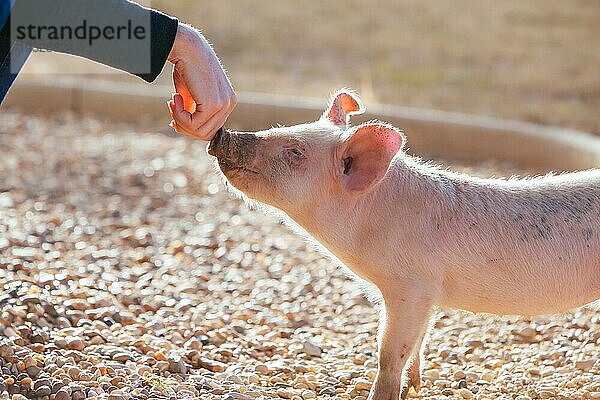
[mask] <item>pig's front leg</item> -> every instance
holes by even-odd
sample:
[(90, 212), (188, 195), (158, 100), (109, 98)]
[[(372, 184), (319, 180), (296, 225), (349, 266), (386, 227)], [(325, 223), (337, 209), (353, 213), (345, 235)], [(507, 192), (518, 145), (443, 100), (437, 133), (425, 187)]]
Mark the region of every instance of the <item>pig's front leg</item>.
[[(379, 369), (368, 400), (398, 400), (403, 389), (402, 373), (407, 361), (414, 351), (419, 351), (418, 346), (423, 336), (430, 313), (432, 301), (421, 293), (414, 293), (414, 288), (405, 291), (400, 289), (384, 293), (384, 310), (380, 324), (379, 353)], [(418, 372), (419, 365), (417, 363), (416, 367)], [(416, 373), (413, 369), (412, 374)]]

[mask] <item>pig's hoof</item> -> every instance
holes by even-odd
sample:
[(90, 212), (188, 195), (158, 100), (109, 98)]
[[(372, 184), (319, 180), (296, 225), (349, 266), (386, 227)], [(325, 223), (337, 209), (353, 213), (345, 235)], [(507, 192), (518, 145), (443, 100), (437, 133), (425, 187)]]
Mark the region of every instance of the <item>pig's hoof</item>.
[(407, 399), (409, 393), (411, 388), (413, 388), (417, 394), (421, 386), (417, 387), (413, 386), (414, 385), (411, 385), (403, 387), (402, 391), (400, 395), (400, 399), (404, 400)]
[(406, 399), (412, 387), (417, 394), (421, 386), (420, 371), (418, 363), (414, 363), (407, 369), (407, 377), (408, 381), (406, 386), (403, 387), (400, 397), (402, 400)]

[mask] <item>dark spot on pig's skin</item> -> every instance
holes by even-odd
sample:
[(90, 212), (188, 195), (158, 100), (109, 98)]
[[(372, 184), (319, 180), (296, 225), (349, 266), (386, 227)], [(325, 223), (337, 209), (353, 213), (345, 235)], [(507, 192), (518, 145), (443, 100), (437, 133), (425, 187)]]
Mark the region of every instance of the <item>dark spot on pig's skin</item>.
[(539, 221), (532, 221), (530, 224), (531, 231), (534, 235), (534, 238), (545, 238), (549, 237), (550, 229), (550, 227), (541, 220)]
[(593, 233), (593, 230), (590, 228), (586, 228), (588, 229), (583, 229), (583, 234), (586, 241), (590, 241), (592, 237)]
[(518, 213), (513, 219), (514, 222), (518, 223), (518, 228), (520, 232), (520, 239), (523, 241), (527, 241), (530, 237), (539, 239), (546, 238), (550, 238), (551, 227), (547, 220), (546, 216), (543, 215), (534, 219), (527, 223), (525, 217), (522, 213)]
[(515, 218), (515, 221), (518, 221), (523, 219), (524, 218), (523, 214), (520, 213), (519, 212)]
[[(586, 193), (574, 193), (574, 195), (566, 199), (562, 193), (557, 192), (555, 193), (545, 193), (543, 197), (535, 199), (535, 215), (557, 216), (561, 214), (564, 222), (570, 222), (579, 223), (586, 218), (586, 216), (595, 211), (600, 203), (600, 197), (594, 194)], [(534, 199), (523, 199), (523, 209), (531, 209), (531, 201)], [(524, 217), (520, 212), (516, 217), (520, 219)]]

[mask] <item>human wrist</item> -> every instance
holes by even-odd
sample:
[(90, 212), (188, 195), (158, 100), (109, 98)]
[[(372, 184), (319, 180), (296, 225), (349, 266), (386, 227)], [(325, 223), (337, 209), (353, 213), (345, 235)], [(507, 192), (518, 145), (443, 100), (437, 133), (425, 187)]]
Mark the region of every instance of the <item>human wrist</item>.
[(174, 64), (181, 59), (184, 54), (189, 54), (190, 49), (197, 45), (199, 39), (201, 34), (197, 30), (190, 26), (186, 24), (180, 22), (177, 31), (175, 39), (171, 51), (168, 56), (167, 60)]

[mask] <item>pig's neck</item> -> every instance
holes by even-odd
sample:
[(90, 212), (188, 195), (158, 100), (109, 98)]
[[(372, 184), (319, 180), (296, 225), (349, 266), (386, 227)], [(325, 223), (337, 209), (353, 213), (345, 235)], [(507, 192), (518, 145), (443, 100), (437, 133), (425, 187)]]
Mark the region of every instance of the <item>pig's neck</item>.
[[(435, 173), (417, 159), (400, 153), (394, 160), (383, 180), (369, 193), (359, 196), (348, 196), (321, 206), (317, 209), (305, 210), (290, 216), (356, 274), (373, 282), (385, 275), (399, 262), (405, 261), (409, 263), (411, 255), (406, 252), (413, 240), (422, 235), (421, 219), (425, 218), (424, 211), (434, 203), (442, 204), (442, 192), (438, 186), (444, 184), (443, 178), (435, 177)], [(381, 276), (372, 276), (378, 271), (384, 272)], [(408, 229), (398, 229), (399, 225)]]

